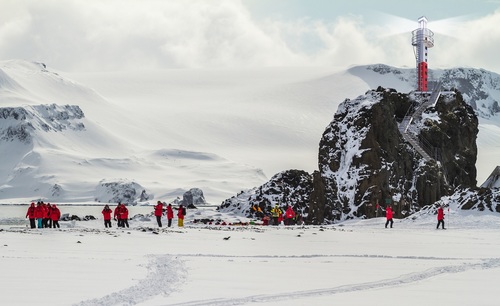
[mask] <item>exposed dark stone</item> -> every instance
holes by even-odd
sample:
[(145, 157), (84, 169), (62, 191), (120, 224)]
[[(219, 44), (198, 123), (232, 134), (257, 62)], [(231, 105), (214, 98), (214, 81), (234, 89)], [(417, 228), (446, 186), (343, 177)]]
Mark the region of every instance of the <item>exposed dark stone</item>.
[(198, 188), (193, 188), (183, 194), (183, 199), (181, 203), (183, 205), (186, 207), (191, 208), (196, 208), (195, 204), (196, 205), (205, 205), (206, 203), (202, 190)]
[[(325, 131), (320, 142), (319, 157), (319, 167), (321, 176), (315, 175), (314, 187), (324, 185), (325, 190), (321, 192), (316, 188), (313, 196), (315, 203), (324, 203), (324, 222), (359, 217), (367, 218), (376, 215), (377, 203), (384, 207), (388, 204), (392, 205), (396, 217), (404, 217), (424, 206), (435, 202), (445, 195), (449, 195), (454, 188), (460, 186), (469, 187), (475, 185), (475, 164), (477, 152), (475, 141), (478, 130), (478, 121), (471, 107), (464, 103), (459, 93), (453, 101), (442, 99), (438, 102), (436, 109), (441, 121), (427, 121), (419, 133), (440, 151), (439, 160), (423, 161), (418, 153), (404, 141), (398, 129), (397, 119), (413, 104), (409, 95), (379, 88), (352, 101), (348, 99), (340, 105), (334, 119)], [(315, 215), (311, 222), (320, 222), (321, 218)], [(319, 194), (324, 194), (324, 202), (317, 198)], [(318, 212), (322, 209), (315, 207)]]

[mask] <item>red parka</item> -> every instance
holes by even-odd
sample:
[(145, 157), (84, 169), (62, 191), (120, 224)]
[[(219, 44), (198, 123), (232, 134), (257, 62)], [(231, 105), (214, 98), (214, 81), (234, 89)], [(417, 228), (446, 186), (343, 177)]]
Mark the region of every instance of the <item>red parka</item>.
[(286, 211), (286, 217), (287, 219), (291, 219), (295, 217), (295, 212), (294, 212), (292, 207), (290, 206), (289, 205)]
[(128, 219), (129, 215), (129, 213), (128, 208), (124, 205), (126, 204), (122, 204), (121, 215), (121, 219)]
[(26, 216), (27, 217), (29, 217), (29, 219), (33, 219), (36, 218), (36, 208), (34, 203), (31, 203), (31, 205), (28, 209)]
[(61, 215), (60, 210), (55, 206), (57, 205), (52, 205), (52, 207), (50, 215), (51, 220), (55, 221), (59, 221)]
[(155, 207), (154, 215), (157, 216), (162, 216), (163, 214), (163, 205), (159, 200), (158, 203)]
[(439, 220), (443, 220), (444, 218), (444, 212), (442, 207), (439, 207), (437, 213), (438, 211), (437, 217), (438, 222)]
[(183, 213), (184, 207), (181, 205), (180, 204), (177, 215), (179, 219), (184, 219), (184, 215)]
[(36, 219), (40, 219), (44, 217), (44, 209), (40, 203), (36, 208), (35, 211), (35, 217)]
[(109, 208), (104, 208), (102, 211), (102, 213), (105, 221), (106, 220), (111, 220), (111, 214), (113, 211), (108, 207)]
[(117, 218), (119, 221), (122, 217), (121, 216), (121, 205), (123, 204), (118, 204), (114, 210), (114, 218)]
[(168, 205), (167, 208), (167, 219), (173, 219), (174, 215), (173, 209), (172, 209), (171, 205)]
[(392, 207), (387, 207), (386, 210), (386, 219), (388, 220), (393, 218), (393, 212), (391, 208)]
[(43, 218), (45, 219), (49, 218), (49, 209), (46, 204), (42, 204), (43, 212)]

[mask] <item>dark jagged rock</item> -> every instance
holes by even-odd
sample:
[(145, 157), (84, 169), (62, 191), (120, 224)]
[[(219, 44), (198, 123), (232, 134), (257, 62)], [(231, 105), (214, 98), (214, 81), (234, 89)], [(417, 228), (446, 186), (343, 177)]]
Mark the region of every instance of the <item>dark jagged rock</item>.
[(142, 190), (139, 200), (141, 202), (147, 201), (149, 199), (149, 195), (147, 194), (146, 190)]
[(251, 206), (258, 205), (264, 213), (269, 212), (274, 205), (277, 204), (284, 208), (290, 204), (296, 212), (302, 215), (307, 215), (309, 211), (308, 205), (313, 186), (312, 183), (312, 176), (307, 172), (300, 170), (288, 170), (279, 173), (273, 176), (270, 181), (259, 187), (246, 191), (242, 191), (237, 195), (225, 201), (216, 209), (223, 212), (233, 212), (248, 216), (253, 216)]
[(196, 205), (203, 205), (207, 204), (203, 194), (202, 190), (198, 188), (193, 188), (183, 194), (183, 198), (181, 204), (189, 208), (196, 208)]
[(451, 190), (459, 186), (475, 186), (475, 165), (477, 150), (475, 141), (478, 130), (478, 121), (471, 107), (464, 102), (460, 95), (450, 95), (440, 98), (435, 109), (428, 109), (425, 118), (413, 128), (415, 133), (428, 141), (440, 153), (438, 160), (425, 161), (415, 150), (404, 141), (398, 129), (398, 121), (418, 97), (380, 88), (376, 91), (370, 91), (354, 100), (346, 100), (340, 106), (332, 122), (326, 129), (320, 142), (319, 155), (319, 173), (314, 176), (314, 189), (310, 204), (316, 213), (309, 215), (308, 220), (313, 223), (330, 222), (357, 217), (375, 217), (377, 204), (383, 205), (392, 204), (397, 218), (407, 216), (421, 207), (439, 200), (442, 196), (451, 194)]

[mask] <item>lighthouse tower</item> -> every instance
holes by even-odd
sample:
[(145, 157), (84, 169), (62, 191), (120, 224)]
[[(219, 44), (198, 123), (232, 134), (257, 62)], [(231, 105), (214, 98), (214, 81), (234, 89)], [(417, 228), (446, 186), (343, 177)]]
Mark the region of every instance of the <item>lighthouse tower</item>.
[(428, 56), (428, 48), (434, 47), (434, 33), (427, 28), (427, 18), (423, 16), (418, 19), (419, 24), (419, 28), (413, 31), (412, 32), (412, 44), (414, 48), (416, 59), (417, 70), (418, 78), (417, 91), (428, 92), (428, 66), (427, 62)]

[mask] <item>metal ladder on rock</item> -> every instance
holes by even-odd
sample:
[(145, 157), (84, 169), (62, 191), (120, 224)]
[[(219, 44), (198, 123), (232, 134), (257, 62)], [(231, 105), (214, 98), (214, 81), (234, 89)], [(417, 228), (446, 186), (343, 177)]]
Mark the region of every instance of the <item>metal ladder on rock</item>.
[(427, 161), (434, 160), (423, 148), (417, 138), (413, 134), (408, 132), (408, 128), (414, 120), (420, 118), (424, 110), (431, 106), (435, 106), (439, 97), (441, 93), (441, 82), (438, 82), (435, 87), (428, 100), (420, 104), (410, 116), (410, 114), (404, 117), (402, 121), (398, 127), (401, 134), (406, 141)]

